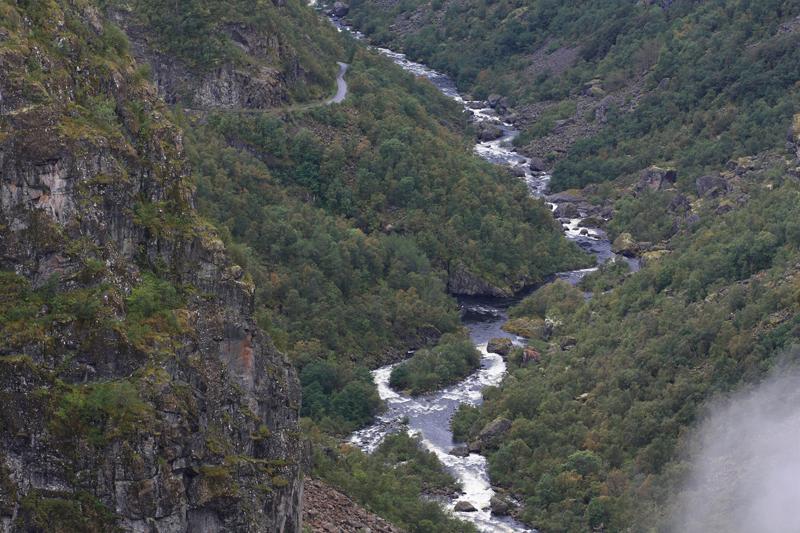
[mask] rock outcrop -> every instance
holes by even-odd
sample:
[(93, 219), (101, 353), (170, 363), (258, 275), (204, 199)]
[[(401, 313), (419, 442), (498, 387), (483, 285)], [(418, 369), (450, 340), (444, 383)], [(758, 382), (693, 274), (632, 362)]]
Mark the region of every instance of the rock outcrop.
[(511, 339), (507, 338), (493, 338), (488, 341), (487, 347), (487, 352), (494, 353), (505, 357), (509, 354), (513, 346)]
[(503, 133), (499, 127), (485, 122), (481, 122), (478, 126), (477, 131), (477, 137), (480, 142), (487, 142), (495, 140), (502, 137)]
[(493, 496), (490, 500), (490, 509), (492, 514), (499, 516), (505, 516), (509, 514), (510, 509), (510, 505), (503, 499), (497, 496)]
[(727, 181), (719, 175), (705, 175), (696, 179), (696, 192), (699, 197), (714, 197), (722, 195), (726, 193), (728, 189)]
[[(194, 211), (192, 187), (182, 152), (181, 133), (170, 121), (153, 85), (139, 77), (128, 55), (107, 54), (97, 43), (108, 28), (87, 4), (57, 0), (34, 8), (7, 6), (0, 27), (0, 57), (2, 106), (0, 139), (0, 308), (18, 310), (0, 323), (0, 521), (3, 531), (44, 531), (57, 524), (65, 531), (235, 531), (300, 532), (301, 452), (297, 421), (301, 392), (293, 369), (252, 318), (254, 286), (242, 269), (231, 262), (219, 237)], [(28, 71), (33, 56), (42, 69), (35, 80)]]
[(655, 166), (651, 166), (641, 172), (640, 179), (636, 187), (636, 192), (651, 191), (658, 191), (663, 190), (675, 184), (677, 177), (677, 172), (673, 169), (666, 169)]
[(500, 417), (486, 424), (473, 442), (469, 443), (468, 447), (471, 452), (479, 452), (490, 446), (496, 445), (498, 438), (505, 434), (512, 427), (512, 422), (506, 418)]
[[(481, 295), (488, 296), (505, 297), (513, 295), (514, 290), (510, 288), (505, 288), (497, 287), (470, 272), (460, 264), (450, 267), (448, 278), (448, 291), (450, 294), (465, 295)], [(525, 283), (520, 283), (520, 289)]]
[(338, 1), (335, 2), (331, 11), (332, 14), (337, 17), (343, 17), (347, 15), (349, 11), (349, 6), (342, 2)]
[(139, 63), (149, 65), (152, 76), (161, 96), (170, 104), (179, 103), (193, 109), (266, 109), (286, 104), (289, 98), (288, 88), (304, 82), (306, 74), (297, 51), (281, 41), (280, 35), (266, 33), (245, 23), (227, 23), (221, 29), (220, 38), (225, 40), (238, 50), (247, 61), (235, 61), (233, 55), (217, 64), (199, 67), (167, 51), (160, 44), (160, 37), (134, 12), (120, 9), (112, 12), (113, 20), (125, 29), (131, 40), (133, 54)]
[(788, 141), (790, 150), (793, 150), (799, 165), (800, 163), (800, 113), (794, 115), (792, 123), (788, 135)]
[(638, 243), (635, 241), (630, 233), (625, 232), (619, 235), (612, 243), (612, 252), (630, 257), (636, 256), (640, 251)]

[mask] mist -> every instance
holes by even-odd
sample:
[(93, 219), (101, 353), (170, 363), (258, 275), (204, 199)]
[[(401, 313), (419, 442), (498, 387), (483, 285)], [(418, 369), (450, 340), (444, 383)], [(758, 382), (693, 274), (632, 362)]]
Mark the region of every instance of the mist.
[(670, 530), (678, 532), (800, 532), (800, 369), (795, 368), (775, 373), (760, 384), (712, 405), (707, 418), (698, 429), (694, 443), (689, 480), (676, 498)]

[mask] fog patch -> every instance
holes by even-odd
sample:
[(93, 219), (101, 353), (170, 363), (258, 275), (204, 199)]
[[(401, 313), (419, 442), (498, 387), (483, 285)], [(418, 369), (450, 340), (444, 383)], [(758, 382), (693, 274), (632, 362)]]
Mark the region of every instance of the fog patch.
[(800, 532), (800, 368), (776, 372), (762, 383), (714, 404), (697, 432), (689, 480), (679, 493), (673, 508), (671, 530), (690, 533), (699, 532)]

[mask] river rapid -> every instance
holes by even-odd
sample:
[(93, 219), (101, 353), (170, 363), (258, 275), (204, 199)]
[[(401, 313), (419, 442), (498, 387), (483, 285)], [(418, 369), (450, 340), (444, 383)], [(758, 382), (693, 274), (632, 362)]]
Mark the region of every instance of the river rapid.
[[(368, 453), (374, 451), (388, 434), (403, 431), (418, 436), (425, 447), (436, 455), (449, 471), (462, 485), (463, 494), (442, 503), (458, 517), (474, 524), (481, 531), (491, 533), (535, 532), (535, 530), (511, 518), (493, 515), (489, 508), (494, 491), (489, 480), (485, 456), (472, 453), (465, 457), (457, 457), (449, 453), (455, 446), (450, 428), (450, 419), (460, 404), (479, 405), (482, 400), (482, 389), (499, 385), (507, 372), (504, 358), (486, 351), (488, 341), (495, 337), (511, 338), (516, 345), (524, 345), (524, 340), (500, 329), (507, 320), (507, 311), (519, 298), (506, 299), (463, 297), (458, 299), (462, 309), (462, 321), (476, 347), (482, 353), (481, 368), (462, 381), (443, 390), (412, 398), (394, 391), (388, 384), (393, 365), (385, 366), (372, 372), (380, 396), (387, 408), (372, 425), (353, 434), (349, 441)], [(465, 100), (449, 77), (422, 64), (411, 61), (402, 53), (375, 47), (377, 51), (410, 73), (429, 80), (444, 94), (461, 104), (475, 123), (488, 122), (502, 130), (503, 136), (490, 142), (477, 142), (474, 151), (488, 162), (512, 168), (527, 185), (532, 196), (544, 199), (548, 189), (550, 174), (532, 171), (529, 166), (531, 160), (513, 150), (512, 141), (519, 133), (512, 124), (503, 121), (486, 102)], [(613, 254), (608, 238), (601, 229), (580, 227), (581, 218), (560, 219), (566, 236), (597, 258), (598, 265), (613, 259), (627, 261), (633, 270), (638, 269), (638, 262)], [(574, 285), (598, 267), (559, 273), (554, 277), (563, 279)], [(360, 40), (365, 36), (333, 17), (332, 22), (341, 30)], [(454, 512), (454, 507), (458, 501), (468, 501), (477, 511), (472, 512)], [(547, 202), (553, 211), (558, 207), (555, 203)]]

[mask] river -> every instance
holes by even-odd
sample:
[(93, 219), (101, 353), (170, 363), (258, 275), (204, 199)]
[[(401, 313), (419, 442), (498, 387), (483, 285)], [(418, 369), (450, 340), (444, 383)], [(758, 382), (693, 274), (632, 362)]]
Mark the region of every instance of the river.
[[(388, 408), (372, 425), (353, 434), (349, 441), (369, 453), (374, 450), (387, 434), (404, 430), (419, 437), (426, 448), (436, 454), (447, 469), (462, 485), (463, 493), (444, 505), (452, 511), (457, 501), (467, 501), (476, 508), (476, 512), (454, 512), (459, 518), (473, 523), (481, 531), (489, 533), (512, 533), (537, 531), (511, 518), (493, 515), (488, 508), (494, 492), (488, 476), (485, 456), (474, 453), (462, 458), (448, 453), (455, 447), (450, 429), (450, 419), (460, 404), (479, 405), (482, 400), (482, 390), (486, 387), (499, 385), (506, 374), (506, 364), (502, 357), (486, 352), (487, 341), (495, 337), (511, 338), (516, 345), (524, 345), (524, 340), (500, 329), (507, 319), (507, 309), (520, 299), (472, 298), (463, 297), (458, 300), (463, 310), (463, 324), (468, 328), (471, 339), (482, 355), (481, 368), (464, 380), (443, 390), (413, 398), (399, 393), (389, 387), (389, 377), (394, 364), (380, 368), (372, 372), (380, 396)], [(376, 47), (377, 51), (407, 71), (429, 80), (443, 93), (461, 104), (476, 123), (488, 121), (502, 130), (503, 136), (491, 142), (478, 142), (474, 148), (476, 153), (491, 163), (515, 168), (534, 197), (543, 198), (547, 193), (550, 177), (547, 173), (530, 171), (528, 158), (516, 152), (511, 143), (518, 132), (512, 124), (502, 122), (486, 102), (464, 100), (449, 77), (426, 66), (412, 61), (400, 53)], [(614, 255), (605, 233), (601, 229), (580, 227), (581, 218), (559, 219), (568, 238), (596, 257), (599, 265), (614, 258), (627, 261), (633, 270), (638, 269), (638, 261)], [(554, 276), (575, 284), (597, 267), (560, 273)], [(364, 35), (335, 19), (331, 19), (337, 27), (361, 40)], [(554, 211), (558, 205), (547, 202)]]

